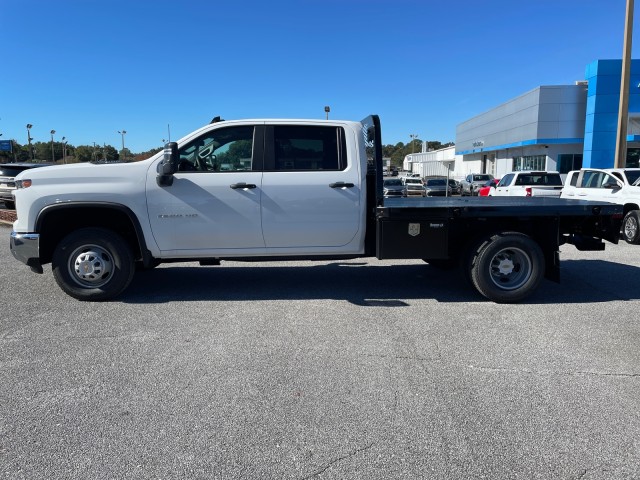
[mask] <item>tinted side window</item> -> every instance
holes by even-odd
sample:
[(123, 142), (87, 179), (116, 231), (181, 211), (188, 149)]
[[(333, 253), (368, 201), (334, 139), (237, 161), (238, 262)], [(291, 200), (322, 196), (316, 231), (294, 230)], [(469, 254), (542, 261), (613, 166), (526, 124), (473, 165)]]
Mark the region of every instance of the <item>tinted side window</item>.
[(512, 174), (507, 174), (502, 178), (497, 186), (502, 187), (510, 185), (514, 175)]
[(252, 169), (254, 126), (241, 126), (216, 129), (206, 133), (187, 144), (179, 150), (180, 157), (178, 171), (185, 172), (223, 172), (244, 171)]
[(265, 163), (265, 170), (290, 171), (344, 170), (347, 166), (346, 151), (346, 144), (343, 129), (338, 127), (310, 126), (273, 126), (273, 142), (274, 146), (273, 159)]
[(579, 174), (579, 172), (574, 172), (571, 177), (570, 181), (570, 185), (575, 187), (577, 185), (577, 181)]
[(602, 184), (605, 175), (601, 172), (593, 171), (585, 171), (583, 175), (582, 182), (581, 186), (585, 188), (599, 188)]

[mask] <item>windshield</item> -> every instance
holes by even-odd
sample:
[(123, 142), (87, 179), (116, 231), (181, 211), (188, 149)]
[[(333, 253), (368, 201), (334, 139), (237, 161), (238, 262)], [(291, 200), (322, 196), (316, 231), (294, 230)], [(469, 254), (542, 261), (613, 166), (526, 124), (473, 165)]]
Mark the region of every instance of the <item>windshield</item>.
[(422, 184), (422, 182), (420, 179), (414, 178), (407, 178), (405, 181), (406, 184)]
[(474, 175), (473, 177), (473, 181), (485, 181), (485, 182), (492, 179), (494, 177), (488, 174), (484, 174), (486, 175)]
[(446, 185), (446, 181), (443, 179), (432, 179), (427, 181), (427, 185), (430, 186), (444, 186)]
[(389, 180), (384, 180), (384, 186), (402, 186), (402, 184), (401, 180), (397, 179), (391, 179)]

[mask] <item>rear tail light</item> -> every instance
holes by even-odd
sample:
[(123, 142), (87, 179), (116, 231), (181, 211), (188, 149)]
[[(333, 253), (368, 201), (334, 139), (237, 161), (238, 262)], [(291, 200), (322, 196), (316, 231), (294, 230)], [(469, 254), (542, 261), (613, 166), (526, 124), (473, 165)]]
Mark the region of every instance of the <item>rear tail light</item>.
[(530, 187), (525, 187), (525, 192), (526, 192), (525, 196), (527, 197), (531, 197), (532, 195), (532, 188)]

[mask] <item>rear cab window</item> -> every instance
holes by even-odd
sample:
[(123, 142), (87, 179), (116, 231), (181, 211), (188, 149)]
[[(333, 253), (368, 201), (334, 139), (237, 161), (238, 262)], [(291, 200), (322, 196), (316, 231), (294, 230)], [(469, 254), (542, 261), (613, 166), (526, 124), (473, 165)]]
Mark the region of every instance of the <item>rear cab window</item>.
[(284, 125), (266, 126), (266, 135), (268, 142), (272, 147), (265, 152), (265, 158), (264, 171), (344, 171), (347, 167), (347, 152), (344, 129), (340, 127), (330, 126)]

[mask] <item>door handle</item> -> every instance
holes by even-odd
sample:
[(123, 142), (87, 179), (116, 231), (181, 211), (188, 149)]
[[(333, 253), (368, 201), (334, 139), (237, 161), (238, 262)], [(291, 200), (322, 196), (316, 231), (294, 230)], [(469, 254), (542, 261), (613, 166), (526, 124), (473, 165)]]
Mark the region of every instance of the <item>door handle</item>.
[(328, 185), (332, 188), (353, 188), (355, 185), (353, 183), (339, 182), (335, 182)]
[(248, 184), (244, 182), (240, 182), (240, 183), (231, 184), (230, 187), (232, 189), (252, 189), (257, 188), (257, 185), (253, 184)]

